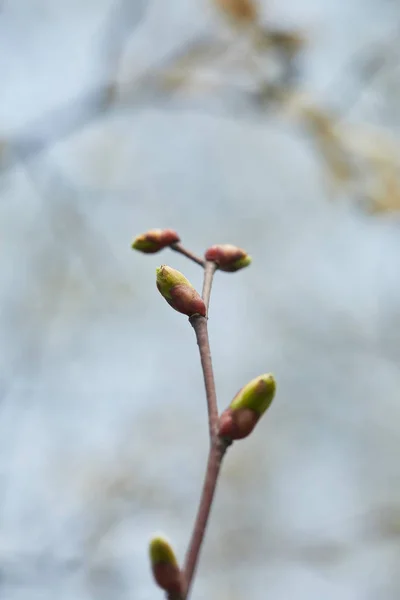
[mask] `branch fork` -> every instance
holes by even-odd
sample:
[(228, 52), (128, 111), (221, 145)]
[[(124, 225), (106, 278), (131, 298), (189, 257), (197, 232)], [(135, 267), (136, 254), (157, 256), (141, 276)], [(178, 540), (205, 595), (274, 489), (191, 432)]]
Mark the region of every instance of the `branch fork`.
[(132, 242), (132, 248), (145, 253), (155, 253), (167, 247), (181, 254), (204, 268), (202, 295), (200, 296), (183, 274), (168, 266), (164, 265), (157, 269), (157, 288), (169, 305), (177, 311), (187, 315), (195, 333), (199, 351), (207, 402), (209, 439), (210, 443), (206, 470), (196, 518), (182, 569), (180, 569), (172, 549), (167, 540), (159, 536), (153, 538), (150, 544), (150, 558), (154, 580), (165, 591), (167, 600), (187, 600), (190, 594), (211, 511), (224, 455), (232, 442), (248, 436), (270, 404), (275, 394), (275, 381), (271, 374), (262, 375), (254, 379), (241, 389), (226, 409), (219, 415), (208, 331), (208, 315), (213, 279), (217, 270), (234, 272), (249, 265), (252, 260), (245, 251), (238, 247), (226, 244), (212, 246), (205, 252), (204, 259), (199, 257), (184, 247), (175, 231), (156, 229), (140, 235)]

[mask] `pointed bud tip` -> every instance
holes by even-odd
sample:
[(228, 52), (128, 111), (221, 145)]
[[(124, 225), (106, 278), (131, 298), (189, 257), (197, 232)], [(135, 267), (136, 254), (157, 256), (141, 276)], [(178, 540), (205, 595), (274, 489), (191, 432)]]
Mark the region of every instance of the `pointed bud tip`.
[(253, 379), (238, 392), (228, 408), (221, 414), (219, 424), (219, 435), (224, 438), (235, 440), (241, 439), (246, 437), (252, 432), (258, 421), (268, 408), (273, 400), (276, 389), (276, 385), (274, 377), (270, 374), (265, 374)]
[(168, 540), (164, 536), (160, 535), (155, 535), (150, 541), (149, 548), (150, 560), (153, 565), (160, 563), (167, 563), (176, 566), (177, 562), (174, 552)]
[(244, 268), (250, 265), (252, 261), (252, 257), (249, 255), (244, 256), (244, 257), (237, 260), (234, 265), (235, 268), (233, 269), (236, 271), (240, 269)]
[(261, 416), (267, 409), (273, 400), (276, 390), (276, 383), (272, 374), (268, 373), (259, 376), (253, 379), (241, 389), (232, 401), (230, 407), (234, 411), (240, 408), (249, 408), (255, 411)]
[(156, 269), (156, 278), (157, 286), (161, 294), (166, 298), (171, 299), (171, 290), (176, 286), (181, 285), (189, 287), (194, 289), (190, 282), (187, 279), (181, 272), (167, 265), (162, 265)]

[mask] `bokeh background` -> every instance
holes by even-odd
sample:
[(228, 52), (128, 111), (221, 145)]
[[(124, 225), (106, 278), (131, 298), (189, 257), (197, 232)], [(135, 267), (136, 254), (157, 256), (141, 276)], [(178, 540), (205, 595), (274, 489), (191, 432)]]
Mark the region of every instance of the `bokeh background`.
[(253, 256), (253, 266), (235, 275), (217, 274), (211, 301), (210, 331), (220, 408), (224, 408), (242, 385), (263, 371), (275, 373), (279, 391), (271, 409), (250, 438), (234, 446), (226, 458), (192, 599), (239, 600), (393, 600), (400, 597), (400, 332), (400, 189), (398, 178), (400, 7), (398, 0), (291, 0), (259, 2), (256, 16), (227, 0), (2, 0), (0, 7), (0, 367), (0, 600), (144, 600), (163, 597), (151, 579), (146, 548), (152, 533), (162, 531), (170, 537), (179, 556), (183, 558), (197, 506), (208, 446), (204, 392), (195, 338), (186, 318), (171, 310), (155, 290), (155, 268), (163, 261), (179, 269), (200, 289), (201, 269), (175, 254), (143, 256), (129, 249), (133, 236), (152, 227), (175, 227), (188, 247), (199, 253), (213, 243), (237, 243)]

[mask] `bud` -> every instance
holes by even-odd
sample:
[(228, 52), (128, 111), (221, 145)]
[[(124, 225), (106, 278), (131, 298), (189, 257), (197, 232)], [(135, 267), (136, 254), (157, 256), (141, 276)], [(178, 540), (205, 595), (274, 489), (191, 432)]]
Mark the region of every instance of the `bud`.
[(146, 253), (156, 253), (164, 248), (180, 241), (178, 234), (174, 231), (170, 229), (153, 229), (136, 237), (132, 243), (131, 248)]
[(165, 265), (163, 265), (156, 269), (157, 277), (157, 288), (165, 299), (175, 310), (188, 316), (192, 316), (198, 314), (202, 316), (206, 316), (206, 308), (204, 302), (199, 294), (182, 273), (177, 270)]
[(209, 248), (205, 253), (206, 260), (215, 262), (220, 270), (230, 272), (234, 272), (249, 265), (251, 262), (251, 257), (241, 248), (228, 244), (223, 244), (219, 245), (215, 245)]
[(171, 594), (181, 595), (182, 591), (182, 579), (180, 570), (173, 550), (168, 541), (164, 537), (158, 536), (151, 539), (149, 547), (149, 552), (153, 576), (156, 582), (160, 588)]
[(261, 417), (270, 405), (274, 397), (276, 388), (275, 380), (271, 374), (264, 374), (252, 380), (238, 392), (228, 408), (221, 414), (219, 424), (219, 436), (225, 438), (232, 440), (242, 439), (250, 434)]

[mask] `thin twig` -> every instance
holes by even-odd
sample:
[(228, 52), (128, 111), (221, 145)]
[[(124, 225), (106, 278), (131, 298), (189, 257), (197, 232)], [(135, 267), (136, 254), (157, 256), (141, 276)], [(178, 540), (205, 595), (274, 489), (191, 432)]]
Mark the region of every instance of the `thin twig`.
[[(209, 426), (210, 445), (205, 477), (198, 510), (191, 538), (187, 552), (184, 569), (184, 600), (188, 597), (198, 561), (208, 522), (215, 493), (222, 460), (228, 445), (218, 436), (218, 424), (219, 420), (216, 393), (209, 342), (207, 318), (198, 315), (190, 318), (190, 322), (194, 329), (199, 348), (207, 399)], [(213, 278), (216, 268), (215, 263), (206, 260), (202, 296), (208, 310)]]
[(209, 304), (212, 285), (213, 279), (214, 274), (218, 266), (213, 262), (207, 260), (205, 263), (205, 268), (203, 286), (202, 295), (207, 311), (207, 318), (208, 316)]
[(199, 265), (203, 267), (205, 267), (205, 261), (184, 247), (180, 242), (177, 242), (169, 246), (171, 249), (185, 256)]
[(223, 456), (224, 456), (227, 446), (218, 436), (214, 436), (214, 439), (210, 448), (205, 478), (204, 482), (198, 511), (191, 539), (186, 556), (184, 571), (184, 598), (187, 600), (197, 565), (201, 548), (204, 538), (214, 497)]
[(214, 438), (216, 433), (218, 422), (218, 412), (215, 385), (211, 357), (208, 333), (207, 318), (199, 315), (195, 315), (189, 319), (191, 324), (194, 329), (199, 349), (206, 393), (209, 424), (210, 443)]

